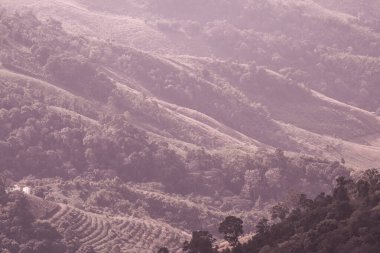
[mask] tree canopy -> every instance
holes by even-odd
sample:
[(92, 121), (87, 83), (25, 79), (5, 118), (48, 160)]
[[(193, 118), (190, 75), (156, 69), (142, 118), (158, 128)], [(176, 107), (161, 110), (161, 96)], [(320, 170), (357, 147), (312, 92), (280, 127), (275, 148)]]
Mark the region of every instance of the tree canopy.
[(215, 253), (213, 245), (216, 240), (208, 231), (203, 231), (199, 230), (201, 231), (193, 231), (192, 233), (192, 237), (190, 241), (191, 242), (186, 241), (184, 242), (183, 247), (182, 246), (184, 252), (189, 253)]
[(218, 231), (224, 235), (224, 239), (229, 242), (230, 245), (234, 247), (238, 245), (239, 243), (239, 236), (240, 236), (244, 233), (243, 228), (243, 222), (241, 219), (234, 216), (227, 216), (224, 221), (219, 224), (219, 226)]

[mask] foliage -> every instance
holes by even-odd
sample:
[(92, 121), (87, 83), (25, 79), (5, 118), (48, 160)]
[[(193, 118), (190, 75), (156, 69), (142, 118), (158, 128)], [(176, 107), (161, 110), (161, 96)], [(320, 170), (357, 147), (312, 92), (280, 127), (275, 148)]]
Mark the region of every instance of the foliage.
[(298, 205), (293, 208), (288, 217), (283, 219), (278, 223), (268, 226), (265, 220), (258, 222), (258, 234), (253, 237), (249, 242), (243, 245), (243, 252), (261, 252), (260, 250), (266, 248), (266, 252), (344, 252), (348, 250), (350, 252), (360, 252), (364, 250), (367, 252), (376, 252), (379, 247), (379, 232), (380, 224), (378, 221), (379, 212), (378, 208), (380, 200), (378, 192), (380, 184), (380, 173), (378, 169), (373, 169), (365, 172), (362, 179), (360, 179), (355, 183), (351, 180), (347, 180), (341, 177), (337, 179), (337, 185), (334, 190), (332, 196), (321, 194), (312, 200), (307, 198), (305, 195), (300, 195)]
[(214, 244), (215, 240), (211, 234), (207, 231), (193, 231), (192, 236), (190, 242), (186, 241), (184, 242), (183, 247), (183, 251), (189, 253), (214, 253), (213, 242)]
[[(224, 238), (229, 242), (233, 239), (232, 249), (225, 249), (221, 252), (257, 253), (262, 252), (274, 253), (280, 252), (284, 253), (291, 252), (364, 252), (377, 252), (380, 246), (380, 211), (379, 207), (380, 199), (380, 169), (372, 169), (364, 172), (361, 179), (356, 182), (341, 177), (337, 178), (337, 185), (334, 189), (332, 196), (322, 193), (313, 199), (309, 199), (305, 194), (300, 194), (296, 203), (287, 217), (284, 215), (290, 211), (281, 204), (276, 205), (272, 210), (272, 224), (265, 217), (258, 221), (256, 227), (256, 234), (247, 242), (240, 245), (236, 243), (237, 237), (240, 233), (235, 231), (242, 231), (242, 221), (236, 217), (228, 216), (220, 225), (220, 231), (233, 234)], [(192, 238), (192, 242), (205, 242), (211, 250), (212, 235), (206, 231), (195, 231)], [(204, 252), (197, 250), (197, 244), (191, 244), (184, 242), (184, 250), (195, 249), (187, 252)], [(280, 212), (282, 219), (277, 223), (277, 219)], [(208, 239), (201, 240), (202, 236)], [(363, 191), (363, 184), (366, 190)]]
[(244, 233), (243, 228), (243, 221), (239, 218), (232, 216), (227, 216), (224, 221), (219, 224), (219, 228), (218, 229), (219, 233), (225, 234), (224, 235), (224, 239), (229, 242), (230, 245), (234, 247), (238, 244), (240, 243), (239, 242), (238, 238)]
[(280, 203), (272, 207), (271, 212), (271, 218), (274, 220), (278, 218), (281, 220), (284, 220), (289, 212), (289, 208), (285, 205)]
[(29, 203), (24, 195), (20, 193), (15, 192), (13, 193), (4, 193), (7, 197), (1, 196), (2, 201), (0, 204), (0, 248), (3, 250), (7, 250), (11, 253), (25, 252), (36, 253), (54, 252), (61, 253), (66, 253), (66, 243), (58, 232), (48, 223), (38, 221), (33, 217), (29, 207)]
[(159, 253), (169, 253), (169, 251), (166, 247), (162, 247), (156, 252)]

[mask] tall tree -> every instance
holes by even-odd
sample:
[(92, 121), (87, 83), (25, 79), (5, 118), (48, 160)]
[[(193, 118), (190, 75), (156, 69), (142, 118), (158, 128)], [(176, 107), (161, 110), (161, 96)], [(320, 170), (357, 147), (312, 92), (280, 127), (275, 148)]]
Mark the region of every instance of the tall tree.
[(270, 225), (268, 223), (268, 219), (264, 218), (260, 219), (256, 226), (256, 230), (258, 234), (264, 234), (268, 232), (270, 228)]
[(160, 249), (159, 247), (158, 253), (169, 253), (169, 250), (165, 247), (161, 247)]
[(0, 175), (0, 204), (2, 204), (6, 201), (7, 197), (6, 190), (6, 185), (5, 181), (6, 182), (4, 177)]
[(220, 223), (218, 231), (223, 234), (224, 234), (224, 239), (229, 242), (230, 246), (236, 247), (239, 243), (239, 239), (238, 241), (239, 236), (243, 234), (244, 233), (243, 228), (243, 222), (241, 219), (234, 216), (227, 216), (224, 221)]
[(193, 231), (192, 234), (192, 238), (190, 242), (186, 241), (184, 242), (183, 247), (183, 251), (187, 253), (214, 253), (213, 244), (216, 240), (213, 237), (208, 231)]
[(272, 207), (273, 208), (269, 211), (271, 212), (271, 217), (273, 220), (279, 218), (281, 221), (284, 220), (289, 212), (289, 208), (284, 204), (283, 203), (279, 203)]

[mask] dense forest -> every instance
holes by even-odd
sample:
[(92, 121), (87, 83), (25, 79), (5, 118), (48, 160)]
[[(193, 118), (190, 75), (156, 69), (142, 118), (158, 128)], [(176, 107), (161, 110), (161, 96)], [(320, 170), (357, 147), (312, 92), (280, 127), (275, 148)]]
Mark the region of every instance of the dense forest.
[[(243, 234), (243, 221), (236, 217), (227, 217), (219, 226), (219, 232), (224, 234), (224, 237), (232, 247), (219, 251), (214, 238), (208, 231), (193, 231), (191, 242), (185, 242), (183, 246), (184, 252), (193, 253), (197, 252), (204, 253), (213, 253), (217, 252), (230, 253), (256, 253), (325, 252), (337, 253), (342, 252), (364, 252), (373, 253), (378, 252), (380, 245), (380, 197), (379, 193), (380, 187), (380, 171), (375, 169), (365, 171), (361, 179), (355, 181), (341, 177), (337, 179), (336, 186), (330, 195), (322, 193), (312, 199), (303, 194), (299, 194), (292, 206), (287, 203), (279, 203), (272, 207), (270, 220), (266, 218), (259, 220), (256, 226), (256, 234), (246, 242), (240, 243), (237, 238)], [(160, 252), (165, 252), (163, 247)]]

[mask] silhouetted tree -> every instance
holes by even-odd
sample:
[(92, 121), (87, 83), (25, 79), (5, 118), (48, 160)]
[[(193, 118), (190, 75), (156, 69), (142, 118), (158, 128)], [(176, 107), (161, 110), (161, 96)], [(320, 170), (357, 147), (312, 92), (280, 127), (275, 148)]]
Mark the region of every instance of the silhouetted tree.
[(280, 220), (284, 220), (289, 212), (289, 208), (285, 205), (281, 203), (279, 203), (272, 207), (271, 211), (271, 217), (272, 219), (276, 219), (279, 218)]
[(356, 184), (357, 190), (359, 197), (363, 197), (361, 198), (367, 197), (370, 189), (370, 186), (368, 182), (364, 180), (359, 180)]
[(298, 204), (297, 202), (298, 207), (304, 210), (308, 210), (312, 208), (313, 206), (313, 200), (309, 199), (306, 194), (301, 194), (299, 195)]
[(211, 234), (207, 231), (193, 231), (192, 234), (192, 238), (190, 242), (186, 241), (184, 242), (183, 247), (183, 251), (189, 253), (214, 253), (213, 244), (216, 241)]
[(6, 186), (4, 177), (0, 176), (0, 203), (2, 203), (6, 196)]
[(238, 245), (239, 243), (238, 237), (244, 233), (243, 228), (243, 222), (241, 219), (234, 216), (227, 216), (224, 221), (220, 223), (218, 230), (220, 233), (224, 234), (224, 239), (229, 242), (230, 245), (234, 247)]
[(158, 253), (169, 253), (169, 250), (165, 247), (161, 247), (158, 251)]
[(348, 179), (347, 181), (344, 177), (338, 177), (336, 180), (337, 186), (334, 190), (333, 195), (335, 199), (342, 201), (346, 201), (349, 199), (347, 189), (346, 187), (348, 183)]
[(373, 168), (373, 169), (366, 170), (363, 176), (363, 180), (367, 181), (369, 183), (370, 189), (370, 190), (372, 193), (380, 189), (380, 170), (378, 169)]
[(270, 224), (269, 226), (268, 221), (266, 218), (261, 218), (263, 219), (260, 219), (256, 226), (256, 230), (258, 234), (264, 234), (268, 232), (270, 228)]

